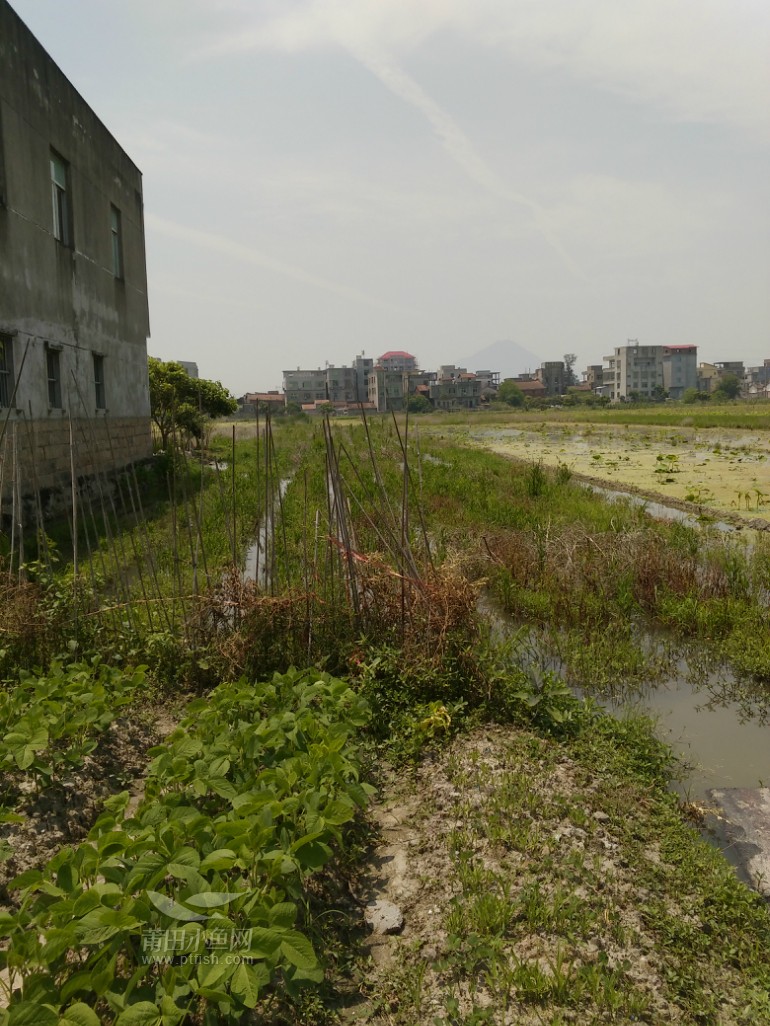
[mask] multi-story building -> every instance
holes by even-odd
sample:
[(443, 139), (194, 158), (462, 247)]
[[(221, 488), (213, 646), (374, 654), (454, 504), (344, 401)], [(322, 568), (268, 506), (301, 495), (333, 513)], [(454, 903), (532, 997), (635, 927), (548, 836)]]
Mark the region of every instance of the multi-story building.
[(764, 395), (770, 382), (770, 359), (764, 359), (763, 365), (750, 367), (746, 368), (744, 380), (747, 394), (751, 396)]
[(616, 347), (612, 355), (604, 357), (604, 365), (602, 394), (607, 395), (614, 402), (625, 400), (634, 394), (642, 398), (650, 398), (657, 394), (656, 389), (664, 387), (663, 364), (663, 347), (642, 345), (635, 341), (631, 345)]
[(353, 404), (366, 401), (369, 375), (373, 365), (373, 360), (362, 355), (356, 356), (352, 365), (339, 367), (327, 364), (324, 368), (313, 370), (303, 370), (298, 367), (295, 371), (283, 370), (283, 387), (286, 403), (296, 403), (302, 405), (323, 402)]
[(151, 440), (147, 353), (149, 325), (143, 219), (142, 178), (139, 170), (5, 0), (0, 0), (0, 353), (1, 460), (13, 447), (16, 457), (0, 476), (5, 494), (14, 487), (23, 495), (58, 493), (70, 482), (72, 464), (78, 477), (115, 469), (151, 454)]
[(380, 356), (376, 362), (377, 366), (381, 367), (386, 371), (392, 372), (411, 373), (417, 371), (417, 358), (405, 351), (388, 351)]
[(662, 346), (663, 386), (671, 399), (681, 399), (684, 392), (689, 389), (696, 389), (698, 382), (697, 346), (693, 345)]
[(536, 377), (543, 385), (547, 396), (561, 396), (566, 392), (567, 386), (567, 373), (565, 365), (563, 361), (549, 361), (543, 363), (540, 368), (536, 371)]
[(435, 408), (446, 411), (478, 408), (481, 400), (482, 386), (481, 380), (474, 374), (469, 372), (464, 368), (458, 368), (453, 365), (445, 365), (439, 368), (437, 379), (429, 384), (429, 397)]
[(602, 364), (597, 365), (590, 365), (582, 372), (583, 383), (589, 386), (592, 391), (603, 385), (603, 373), (604, 369)]
[(327, 391), (327, 368), (314, 370), (303, 370), (298, 367), (295, 371), (283, 370), (283, 389), (286, 403), (296, 403), (301, 405), (319, 400), (323, 401), (329, 398)]

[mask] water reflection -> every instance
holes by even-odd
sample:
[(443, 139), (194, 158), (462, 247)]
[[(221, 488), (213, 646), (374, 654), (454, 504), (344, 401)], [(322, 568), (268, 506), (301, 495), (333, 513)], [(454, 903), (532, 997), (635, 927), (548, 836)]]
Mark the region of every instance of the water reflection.
[(687, 650), (672, 635), (635, 628), (648, 673), (597, 686), (596, 681), (579, 678), (560, 653), (559, 634), (519, 623), (500, 611), (491, 596), (485, 595), (479, 606), (500, 641), (516, 635), (519, 656), (534, 673), (552, 671), (567, 680), (579, 696), (591, 697), (605, 710), (618, 717), (634, 711), (652, 718), (657, 736), (672, 747), (683, 763), (682, 772), (674, 787), (688, 801), (707, 803), (710, 788), (757, 787), (770, 782), (770, 690), (754, 681), (738, 677), (728, 666), (716, 664), (693, 644)]

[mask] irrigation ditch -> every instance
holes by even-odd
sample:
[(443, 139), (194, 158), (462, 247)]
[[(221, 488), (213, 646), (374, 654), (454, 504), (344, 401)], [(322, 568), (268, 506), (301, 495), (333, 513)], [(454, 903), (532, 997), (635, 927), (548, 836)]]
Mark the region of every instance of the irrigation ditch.
[[(392, 1024), (661, 1022), (746, 1024), (770, 1020), (769, 910), (687, 820), (697, 802), (669, 789), (679, 767), (643, 716), (611, 716), (575, 695), (637, 694), (677, 673), (686, 647), (703, 682), (718, 664), (731, 667), (745, 710), (770, 682), (766, 637), (770, 552), (765, 538), (742, 550), (714, 529), (659, 523), (627, 502), (606, 503), (568, 473), (477, 451), (398, 419), (255, 424), (221, 432), (205, 454), (177, 449), (114, 484), (102, 503), (84, 498), (62, 541), (45, 534), (20, 560), (16, 535), (0, 579), (1, 758), (6, 769), (0, 824), (7, 867), (0, 896), (0, 1023), (216, 1023)], [(73, 825), (38, 853), (20, 850), (15, 831), (59, 795)], [(517, 625), (500, 638), (478, 607), (482, 592)], [(105, 784), (81, 816), (65, 796), (75, 787), (87, 791), (89, 774)], [(372, 906), (389, 901), (400, 910), (388, 932), (371, 932)], [(122, 772), (105, 770), (117, 735), (134, 749)], [(127, 725), (147, 724), (145, 740), (133, 742)], [(254, 573), (243, 571), (251, 547)]]

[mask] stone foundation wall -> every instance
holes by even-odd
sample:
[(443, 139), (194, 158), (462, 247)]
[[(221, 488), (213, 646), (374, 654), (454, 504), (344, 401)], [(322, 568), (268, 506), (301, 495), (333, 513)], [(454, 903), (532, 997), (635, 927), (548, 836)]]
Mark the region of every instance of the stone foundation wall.
[(10, 513), (14, 484), (18, 481), (18, 493), (24, 501), (33, 499), (38, 492), (45, 507), (58, 507), (69, 502), (73, 464), (76, 478), (81, 481), (103, 473), (107, 474), (151, 456), (152, 440), (149, 420), (145, 418), (119, 418), (101, 417), (73, 420), (71, 432), (69, 419), (64, 416), (45, 420), (17, 418), (8, 421), (0, 447), (0, 474), (2, 485), (3, 514)]

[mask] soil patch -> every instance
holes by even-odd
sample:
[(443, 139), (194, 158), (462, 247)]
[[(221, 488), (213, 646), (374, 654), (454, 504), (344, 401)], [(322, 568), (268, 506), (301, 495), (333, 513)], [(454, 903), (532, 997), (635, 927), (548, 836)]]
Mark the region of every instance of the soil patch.
[(33, 783), (22, 774), (10, 775), (4, 781), (4, 805), (25, 818), (22, 823), (0, 824), (0, 850), (6, 858), (0, 863), (0, 904), (13, 904), (14, 896), (7, 891), (9, 881), (26, 870), (40, 867), (50, 860), (62, 846), (78, 843), (85, 837), (100, 813), (106, 797), (123, 790), (131, 791), (133, 803), (137, 803), (143, 790), (148, 750), (162, 741), (175, 725), (165, 708), (141, 710), (115, 720), (104, 734), (98, 747), (77, 769), (39, 792), (35, 791)]
[[(369, 943), (371, 957), (364, 989), (368, 999), (346, 1013), (346, 1021), (381, 1026), (432, 1026), (457, 1023), (514, 1024), (631, 1022), (668, 1023), (718, 1022), (723, 1025), (744, 1023), (752, 989), (719, 938), (713, 941), (708, 909), (715, 872), (730, 873), (681, 820), (671, 798), (665, 797), (667, 832), (651, 828), (651, 793), (571, 757), (563, 746), (528, 733), (492, 726), (456, 740), (446, 751), (422, 764), (408, 781), (393, 782), (374, 811), (381, 838), (372, 858), (367, 900), (396, 904), (403, 916), (403, 928), (396, 935), (372, 934)], [(692, 1018), (692, 1009), (710, 1007), (716, 1018)], [(683, 873), (677, 861), (685, 854), (696, 862)], [(701, 937), (694, 950), (684, 938)]]

